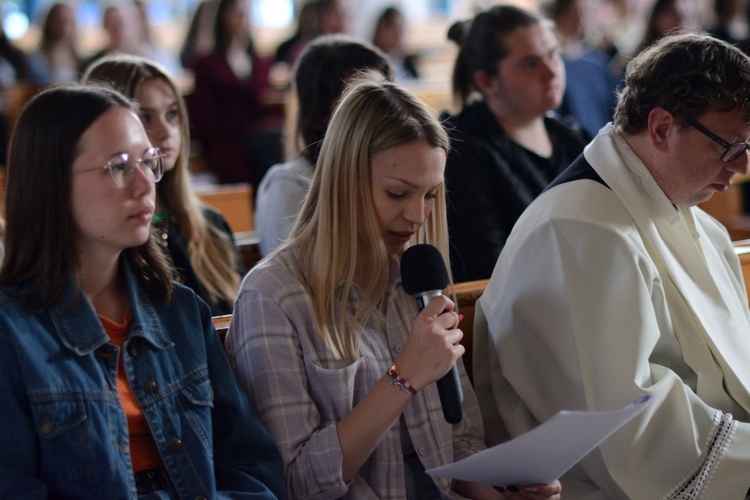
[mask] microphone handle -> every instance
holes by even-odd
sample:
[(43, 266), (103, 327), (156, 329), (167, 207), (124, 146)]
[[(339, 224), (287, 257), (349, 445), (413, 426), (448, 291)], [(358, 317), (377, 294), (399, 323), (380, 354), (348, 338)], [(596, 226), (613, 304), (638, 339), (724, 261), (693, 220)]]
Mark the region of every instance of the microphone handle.
[[(436, 382), (445, 421), (451, 424), (458, 424), (462, 419), (462, 410), (463, 392), (457, 366), (455, 363), (451, 368), (449, 372)], [(442, 294), (441, 290), (433, 290), (417, 295), (418, 304), (420, 311), (434, 298)]]
[(455, 363), (448, 373), (436, 382), (445, 421), (451, 424), (458, 424), (462, 419), (462, 409), (461, 404), (463, 400), (463, 393), (457, 366)]

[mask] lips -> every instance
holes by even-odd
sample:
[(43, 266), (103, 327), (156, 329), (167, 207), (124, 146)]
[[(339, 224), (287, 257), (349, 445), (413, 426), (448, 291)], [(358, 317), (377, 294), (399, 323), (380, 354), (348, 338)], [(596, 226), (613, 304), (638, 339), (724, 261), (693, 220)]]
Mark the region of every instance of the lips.
[(130, 217), (131, 219), (135, 219), (144, 222), (148, 223), (152, 220), (155, 208), (155, 207), (151, 205), (141, 209), (141, 210)]
[(410, 240), (414, 233), (414, 232), (407, 231), (403, 232), (389, 231), (389, 234), (396, 240), (400, 242), (406, 243)]

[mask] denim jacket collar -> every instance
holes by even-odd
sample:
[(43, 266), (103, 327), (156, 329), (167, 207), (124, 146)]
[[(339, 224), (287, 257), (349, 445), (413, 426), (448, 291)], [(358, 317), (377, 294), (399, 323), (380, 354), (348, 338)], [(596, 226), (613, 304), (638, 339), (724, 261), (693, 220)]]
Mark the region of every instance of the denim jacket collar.
[[(75, 300), (77, 288), (72, 279), (63, 298), (50, 309), (50, 315), (55, 325), (56, 330), (63, 344), (69, 349), (79, 355), (85, 355), (107, 343), (109, 339), (93, 307), (87, 297), (81, 292), (74, 307), (70, 308)], [(132, 322), (130, 337), (139, 336), (151, 343), (154, 347), (162, 349), (170, 347), (174, 344), (164, 333), (159, 322), (155, 308), (147, 294), (140, 287), (124, 256), (121, 256), (121, 270), (125, 276), (131, 310)]]

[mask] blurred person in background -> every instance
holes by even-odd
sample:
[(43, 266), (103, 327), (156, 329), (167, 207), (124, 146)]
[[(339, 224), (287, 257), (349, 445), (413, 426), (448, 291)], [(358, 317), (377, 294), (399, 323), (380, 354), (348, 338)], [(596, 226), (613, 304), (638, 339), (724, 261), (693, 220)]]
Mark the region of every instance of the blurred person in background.
[(457, 282), (489, 278), (499, 255), (517, 219), (525, 209), (582, 151), (589, 138), (578, 124), (553, 113), (561, 104), (565, 87), (565, 73), (559, 47), (550, 23), (531, 11), (509, 5), (498, 5), (480, 13), (472, 20), (454, 24), (447, 35), (461, 47), (455, 63), (453, 78), (454, 95), (462, 108), (458, 114), (446, 117), (445, 124), (451, 135), (452, 147), (447, 160), (448, 217), (452, 269)]
[(583, 0), (549, 0), (542, 3), (542, 13), (555, 23), (555, 29), (565, 67), (566, 83), (561, 106), (557, 111), (562, 115), (572, 116), (584, 129), (591, 138), (612, 119), (616, 100), (615, 87), (608, 74), (609, 56), (599, 49), (588, 44), (586, 37), (586, 20), (592, 16), (584, 11)]
[(218, 0), (202, 0), (196, 7), (191, 16), (190, 20), (180, 52), (180, 61), (184, 69), (194, 70), (195, 63), (203, 57), (211, 53), (213, 49), (214, 39), (213, 29), (215, 20), (216, 10), (218, 6)]
[(77, 80), (81, 61), (77, 45), (77, 25), (74, 11), (69, 3), (57, 2), (50, 6), (44, 18), (41, 29), (41, 37), (38, 49), (30, 55), (29, 60), (36, 82), (41, 86), (59, 83), (72, 82)]
[(140, 18), (135, 5), (129, 1), (121, 1), (107, 6), (102, 15), (102, 25), (107, 37), (106, 45), (84, 60), (81, 67), (82, 74), (89, 65), (105, 55), (119, 53), (137, 54), (139, 52)]
[(256, 193), (255, 225), (260, 241), (260, 252), (264, 257), (277, 248), (290, 234), (306, 196), (328, 124), (348, 80), (365, 74), (384, 79), (392, 79), (392, 71), (386, 56), (376, 48), (346, 35), (326, 35), (315, 40), (305, 49), (297, 62), (293, 79), (293, 88), (296, 95), (296, 114), (293, 127), (286, 127), (291, 136), (287, 141), (290, 160), (272, 167), (264, 177)]
[(404, 41), (405, 17), (397, 7), (391, 6), (384, 9), (376, 21), (372, 38), (373, 44), (387, 55), (394, 70), (394, 81), (401, 82), (419, 78), (417, 55), (405, 53)]
[(250, 29), (248, 0), (219, 0), (214, 25), (214, 51), (196, 62), (195, 69), (195, 88), (187, 98), (195, 138), (199, 141), (209, 169), (216, 173), (220, 183), (248, 182), (256, 188), (268, 167), (282, 160), (281, 130), (283, 125), (283, 100), (269, 82), (270, 61), (256, 53)]

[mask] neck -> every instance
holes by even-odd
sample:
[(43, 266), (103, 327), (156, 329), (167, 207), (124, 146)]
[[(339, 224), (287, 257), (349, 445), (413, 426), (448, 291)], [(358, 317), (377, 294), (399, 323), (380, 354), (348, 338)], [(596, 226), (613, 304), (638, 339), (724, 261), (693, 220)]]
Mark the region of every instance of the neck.
[(96, 259), (82, 253), (80, 257), (81, 261), (81, 289), (91, 303), (98, 315), (104, 316), (116, 322), (124, 321), (125, 312), (129, 306), (125, 284), (119, 271), (119, 254), (110, 258)]
[(505, 117), (501, 120), (496, 116), (498, 122), (506, 133), (513, 141), (527, 149), (543, 157), (547, 158), (552, 155), (552, 144), (544, 123), (543, 117), (536, 117), (528, 119), (517, 117)]

